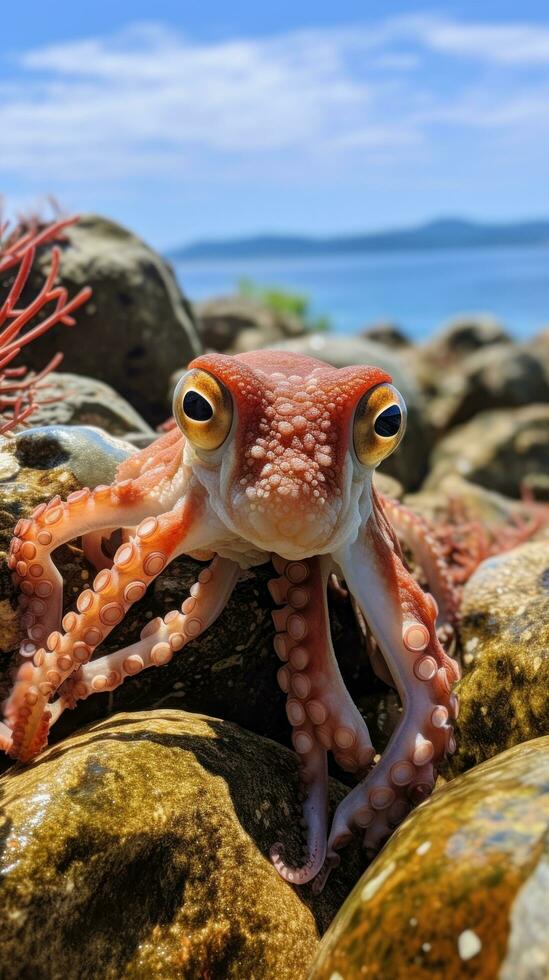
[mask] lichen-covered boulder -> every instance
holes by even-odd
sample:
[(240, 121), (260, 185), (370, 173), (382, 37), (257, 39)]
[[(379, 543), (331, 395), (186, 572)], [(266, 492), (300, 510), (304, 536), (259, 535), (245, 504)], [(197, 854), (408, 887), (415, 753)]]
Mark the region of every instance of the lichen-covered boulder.
[(518, 746), (447, 784), (409, 816), (356, 886), (326, 934), (312, 968), (309, 980), (426, 980), (474, 978), (478, 980), (541, 980), (549, 975), (549, 936), (546, 917), (549, 869), (549, 736)]
[(461, 613), (464, 676), (455, 689), (460, 698), (460, 711), (456, 726), (457, 753), (450, 762), (451, 772), (460, 772), (516, 744), (549, 733), (549, 537), (529, 543), (484, 561), (465, 585)]
[(199, 332), (205, 346), (221, 353), (242, 353), (269, 346), (278, 341), (287, 337), (296, 337), (305, 333), (305, 325), (298, 317), (289, 313), (274, 310), (253, 297), (235, 295), (215, 298), (196, 304), (195, 308)]
[[(240, 978), (298, 980), (305, 977), (319, 938), (361, 870), (357, 848), (345, 852), (341, 867), (320, 896), (313, 896), (311, 886), (296, 890), (280, 879), (268, 856), (272, 842), (283, 840), (294, 860), (299, 857), (301, 842), (296, 758), (288, 750), (218, 719), (165, 710), (117, 717), (84, 730), (62, 746), (48, 750), (28, 769), (15, 768), (2, 777), (0, 891), (3, 923), (0, 950), (0, 974), (4, 980), (35, 976), (85, 980), (89, 978)], [(342, 786), (331, 783), (331, 807), (342, 797)]]
[(436, 446), (431, 456), (429, 474), (423, 486), (427, 490), (435, 489), (448, 474), (455, 473), (473, 482), (511, 497), (520, 497), (521, 486), (529, 486), (537, 499), (549, 499), (549, 404), (533, 404), (524, 407), (494, 410), (480, 413), (468, 422), (450, 431)]
[[(109, 384), (121, 395), (152, 425), (162, 422), (170, 412), (166, 397), (170, 376), (176, 364), (185, 364), (202, 350), (191, 308), (180, 289), (171, 268), (158, 254), (135, 235), (113, 221), (94, 215), (86, 215), (74, 226), (67, 229), (60, 245), (62, 253), (60, 275), (71, 296), (87, 284), (94, 290), (91, 299), (76, 315), (77, 325), (71, 329), (60, 328), (48, 332), (25, 349), (25, 361), (31, 368), (42, 368), (59, 349), (64, 353), (63, 367), (67, 371), (91, 376)], [(51, 248), (50, 243), (38, 249), (38, 262), (32, 288), (40, 283), (49, 264)]]

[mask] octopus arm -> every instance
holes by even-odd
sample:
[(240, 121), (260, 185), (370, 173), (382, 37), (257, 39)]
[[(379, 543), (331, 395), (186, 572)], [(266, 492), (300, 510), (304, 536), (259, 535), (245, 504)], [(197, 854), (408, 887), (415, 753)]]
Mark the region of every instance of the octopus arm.
[(204, 499), (190, 492), (174, 509), (158, 517), (146, 517), (138, 527), (135, 535), (117, 550), (112, 570), (102, 570), (94, 580), (93, 589), (87, 589), (78, 596), (76, 612), (69, 612), (63, 619), (62, 632), (55, 630), (48, 635), (45, 646), (37, 650), (19, 667), (12, 692), (5, 706), (6, 721), (12, 732), (10, 755), (23, 761), (31, 758), (45, 745), (51, 717), (48, 704), (55, 691), (83, 664), (89, 661), (95, 649), (122, 619), (130, 606), (142, 597), (151, 581), (179, 554), (204, 545), (203, 511)]
[(403, 716), (380, 760), (365, 779), (354, 788), (337, 809), (328, 842), (328, 863), (338, 864), (337, 850), (346, 843), (353, 832), (362, 832), (366, 849), (372, 854), (413, 805), (430, 793), (434, 784), (436, 766), (446, 753), (454, 751), (455, 747), (451, 722), (457, 713), (457, 699), (451, 692), (451, 683), (458, 679), (459, 671), (454, 661), (446, 655), (436, 635), (436, 605), (429, 594), (424, 593), (409, 573), (372, 515), (354, 543), (346, 546), (335, 557), (341, 567), (348, 587), (358, 603), (372, 631), (396, 686), (403, 705)]
[(213, 623), (224, 609), (240, 575), (240, 566), (233, 561), (216, 557), (209, 566), (200, 572), (197, 582), (192, 586), (190, 595), (183, 603), (180, 610), (173, 610), (147, 624), (141, 632), (139, 641), (110, 654), (100, 657), (80, 666), (64, 683), (55, 702), (51, 705), (52, 725), (66, 708), (73, 708), (78, 700), (83, 699), (99, 691), (112, 691), (129, 676), (134, 676), (144, 669), (166, 665), (172, 658), (174, 653), (199, 636)]
[(433, 533), (431, 526), (423, 517), (404, 505), (384, 495), (378, 493), (378, 498), (391, 524), (401, 541), (408, 546), (424, 572), (430, 591), (438, 604), (438, 626), (448, 625), (455, 626), (459, 617), (459, 596), (454, 586), (443, 550)]
[(273, 611), (273, 617), (276, 630), (275, 649), (282, 664), (277, 674), (280, 687), (287, 695), (286, 714), (293, 729), (292, 740), (300, 762), (300, 776), (304, 795), (303, 820), (307, 830), (305, 846), (305, 863), (300, 867), (293, 867), (284, 860), (282, 844), (275, 844), (271, 850), (271, 858), (282, 877), (294, 884), (303, 884), (315, 877), (323, 866), (326, 852), (327, 818), (327, 750), (331, 749), (339, 764), (349, 772), (363, 773), (370, 766), (374, 752), (366, 724), (345, 688), (332, 646), (327, 600), (327, 588), (332, 569), (330, 557), (291, 561), (275, 556), (273, 562), (279, 577), (268, 583), (274, 601), (283, 608)]

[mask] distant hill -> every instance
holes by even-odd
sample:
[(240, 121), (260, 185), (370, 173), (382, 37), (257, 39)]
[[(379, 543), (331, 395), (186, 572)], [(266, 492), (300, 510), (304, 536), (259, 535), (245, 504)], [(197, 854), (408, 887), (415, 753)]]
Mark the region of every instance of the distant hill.
[(169, 257), (173, 260), (223, 260), (257, 258), (304, 256), (344, 253), (377, 252), (427, 249), (466, 248), (504, 246), (549, 245), (549, 220), (545, 219), (499, 224), (482, 223), (450, 218), (436, 220), (417, 227), (361, 234), (320, 237), (289, 235), (263, 235), (223, 240), (200, 241), (171, 251)]

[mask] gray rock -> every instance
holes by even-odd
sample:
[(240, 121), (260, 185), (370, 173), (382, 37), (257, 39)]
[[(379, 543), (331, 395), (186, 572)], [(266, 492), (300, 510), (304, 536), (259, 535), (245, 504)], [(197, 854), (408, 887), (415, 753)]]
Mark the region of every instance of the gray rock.
[(33, 427), (53, 425), (89, 425), (101, 428), (113, 436), (124, 436), (129, 433), (139, 432), (145, 435), (158, 436), (154, 431), (125, 399), (120, 396), (108, 385), (93, 378), (81, 375), (53, 372), (37, 388), (38, 406), (32, 416)]
[[(76, 313), (77, 325), (69, 329), (60, 327), (47, 333), (25, 349), (25, 362), (34, 369), (41, 368), (60, 349), (64, 354), (64, 367), (69, 371), (94, 376), (111, 385), (134, 405), (153, 426), (162, 421), (168, 413), (166, 394), (170, 375), (176, 364), (184, 364), (202, 350), (190, 307), (178, 286), (171, 268), (158, 254), (137, 237), (116, 223), (94, 215), (88, 215), (66, 231), (66, 241), (61, 243), (62, 257), (60, 275), (71, 296), (84, 285), (92, 286), (93, 296), (87, 305)], [(39, 249), (38, 267), (31, 284), (32, 289), (42, 282), (45, 269), (49, 266), (50, 244)]]
[(445, 436), (433, 451), (429, 475), (423, 489), (432, 490), (438, 487), (443, 478), (452, 473), (508, 496), (520, 497), (522, 485), (529, 487), (538, 499), (549, 499), (547, 476), (549, 472), (549, 405), (535, 404), (519, 408), (483, 412)]
[(549, 402), (549, 374), (546, 375), (541, 358), (537, 356), (535, 350), (508, 344), (496, 344), (478, 350), (462, 360), (458, 366), (449, 372), (440, 372), (440, 385), (438, 397), (429, 402), (430, 417), (435, 426), (443, 431), (467, 421), (480, 412), (492, 409), (517, 407), (537, 402)]
[(199, 330), (205, 346), (221, 353), (241, 353), (272, 345), (280, 339), (302, 335), (305, 331), (304, 325), (297, 317), (287, 313), (276, 312), (252, 297), (236, 295), (216, 298), (200, 303), (195, 306)]
[(391, 322), (380, 322), (364, 327), (358, 335), (367, 341), (373, 341), (395, 349), (400, 349), (411, 346), (411, 341), (401, 329), (399, 326)]
[(511, 341), (511, 337), (503, 325), (493, 316), (489, 314), (461, 314), (451, 319), (429, 343), (425, 348), (425, 353), (436, 362), (446, 363), (463, 358), (481, 348)]

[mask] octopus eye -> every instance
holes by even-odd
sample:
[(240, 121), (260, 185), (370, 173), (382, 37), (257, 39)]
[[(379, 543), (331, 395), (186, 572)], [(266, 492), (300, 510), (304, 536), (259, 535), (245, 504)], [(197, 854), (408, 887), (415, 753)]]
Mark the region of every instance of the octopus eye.
[(400, 394), (392, 385), (382, 384), (365, 394), (357, 405), (353, 426), (353, 442), (356, 455), (359, 461), (364, 465), (375, 467), (387, 456), (396, 449), (404, 434), (406, 419), (406, 407)]
[(195, 369), (187, 372), (179, 381), (174, 393), (173, 411), (177, 424), (185, 436), (195, 448), (210, 451), (216, 450), (223, 444), (231, 429), (233, 414), (233, 406), (232, 399), (225, 385), (207, 371)]

